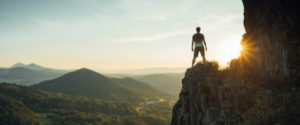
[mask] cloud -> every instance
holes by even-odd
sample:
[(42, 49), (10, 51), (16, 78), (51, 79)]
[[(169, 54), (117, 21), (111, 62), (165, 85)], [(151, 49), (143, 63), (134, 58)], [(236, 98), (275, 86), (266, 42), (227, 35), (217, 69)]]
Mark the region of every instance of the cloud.
[(125, 43), (134, 42), (146, 42), (160, 40), (166, 39), (174, 36), (182, 35), (186, 34), (190, 34), (193, 33), (189, 30), (183, 30), (179, 31), (163, 33), (156, 34), (149, 36), (138, 36), (127, 38), (120, 39), (118, 40), (114, 40), (116, 41)]
[(146, 0), (134, 0), (136, 1), (128, 0), (121, 0), (118, 6), (128, 13), (131, 16), (135, 19), (140, 20), (166, 20), (172, 18), (184, 16), (190, 10), (191, 6), (187, 1), (177, 0), (166, 0), (162, 1), (158, 0), (150, 0), (152, 1)]
[(174, 13), (166, 12), (161, 12), (163, 13), (155, 14), (144, 15), (136, 17), (137, 20), (166, 20), (170, 18), (173, 14)]
[[(201, 18), (196, 21), (201, 26), (205, 27), (208, 29), (205, 31), (209, 32), (213, 32), (217, 30), (222, 30), (235, 27), (239, 27), (243, 20), (243, 15), (241, 14), (236, 14), (218, 15), (212, 14)], [(241, 23), (238, 23), (239, 22)]]

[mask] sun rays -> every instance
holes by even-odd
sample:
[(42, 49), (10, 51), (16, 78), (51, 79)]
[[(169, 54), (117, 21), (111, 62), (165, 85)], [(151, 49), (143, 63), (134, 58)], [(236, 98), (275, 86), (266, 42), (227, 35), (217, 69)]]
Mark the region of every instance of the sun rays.
[(245, 39), (245, 38), (241, 40), (241, 44), (242, 48), (240, 54), (241, 52), (241, 59), (246, 63), (249, 65), (253, 64), (253, 60), (254, 61), (258, 58), (255, 55), (255, 54), (257, 50), (255, 44), (255, 42), (249, 42), (249, 39)]

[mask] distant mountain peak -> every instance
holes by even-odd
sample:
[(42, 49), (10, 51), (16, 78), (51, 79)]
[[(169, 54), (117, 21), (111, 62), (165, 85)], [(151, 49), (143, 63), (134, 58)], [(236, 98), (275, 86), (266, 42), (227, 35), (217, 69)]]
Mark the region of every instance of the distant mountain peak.
[(82, 68), (76, 71), (88, 71), (95, 72), (87, 68)]
[(10, 67), (10, 68), (14, 68), (21, 67), (32, 69), (38, 69), (45, 68), (41, 66), (34, 63), (31, 63), (27, 65), (23, 63), (19, 62), (15, 64)]
[(34, 63), (30, 63), (30, 64), (27, 65), (30, 66), (40, 66)]
[(66, 74), (63, 76), (61, 77), (69, 77), (74, 78), (74, 77), (86, 79), (88, 77), (95, 77), (102, 78), (106, 78), (105, 76), (99, 73), (89, 69), (85, 68), (81, 68), (81, 69), (76, 70), (67, 74)]
[(23, 63), (19, 62), (15, 64), (10, 67), (11, 68), (22, 67), (27, 66)]
[(86, 68), (81, 68), (81, 69), (71, 72), (68, 74), (65, 75), (74, 77), (75, 76), (83, 78), (89, 77), (93, 77), (104, 78), (106, 79), (106, 75), (105, 77), (104, 75), (90, 69)]
[(27, 67), (36, 68), (43, 68), (43, 67), (34, 63), (31, 63), (27, 65)]
[(100, 74), (90, 69), (86, 68), (82, 68), (73, 72), (74, 73), (84, 73), (87, 74), (85, 73), (92, 74)]

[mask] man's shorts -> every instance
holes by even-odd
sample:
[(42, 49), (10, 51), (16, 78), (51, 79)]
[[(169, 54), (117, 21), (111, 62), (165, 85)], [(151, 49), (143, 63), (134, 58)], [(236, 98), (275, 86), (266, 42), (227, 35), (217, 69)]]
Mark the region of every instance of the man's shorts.
[(201, 47), (195, 47), (194, 53), (194, 57), (198, 57), (199, 52), (200, 52), (202, 57), (206, 56), (205, 55), (204, 51), (204, 47), (203, 46)]

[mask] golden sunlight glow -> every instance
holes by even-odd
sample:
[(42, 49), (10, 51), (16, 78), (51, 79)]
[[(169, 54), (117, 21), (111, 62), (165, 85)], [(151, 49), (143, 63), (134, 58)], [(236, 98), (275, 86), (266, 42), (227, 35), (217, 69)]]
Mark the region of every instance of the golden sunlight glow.
[(256, 56), (254, 54), (256, 50), (254, 46), (254, 42), (243, 41), (242, 43), (243, 43), (242, 45), (241, 56), (244, 61), (248, 64), (252, 64), (250, 63), (254, 61), (252, 60), (256, 60)]
[(228, 38), (229, 39), (224, 40), (223, 44), (221, 44), (219, 49), (222, 49), (223, 53), (223, 57), (220, 59), (219, 60), (221, 65), (225, 65), (231, 60), (234, 58), (236, 58), (240, 56), (240, 53), (242, 49), (242, 47), (240, 43), (242, 36), (232, 36)]

